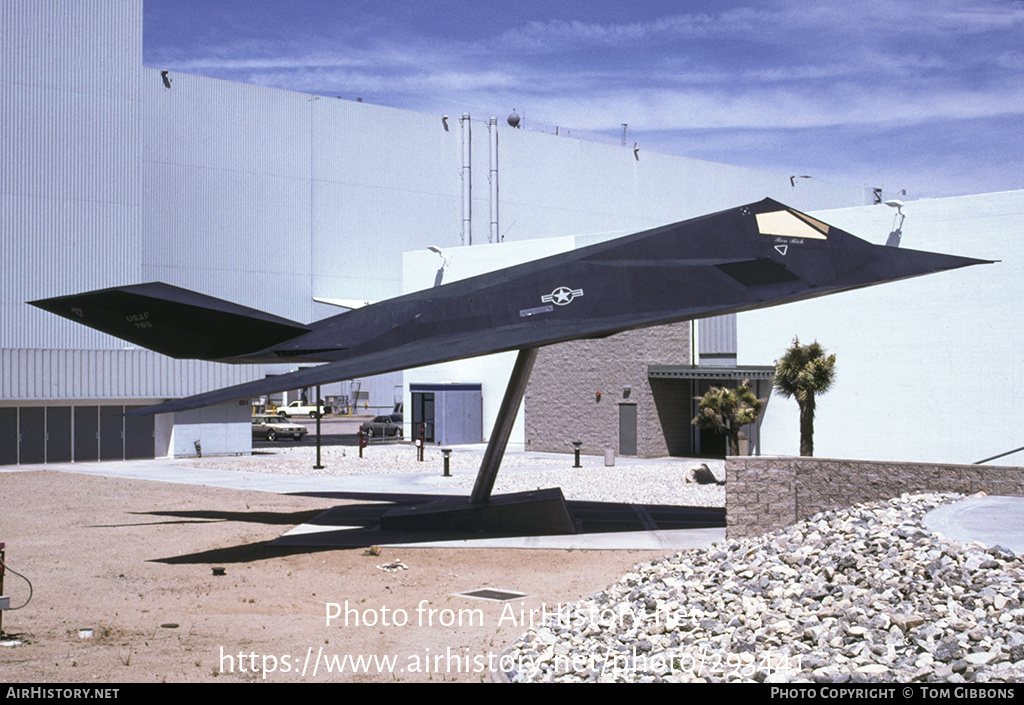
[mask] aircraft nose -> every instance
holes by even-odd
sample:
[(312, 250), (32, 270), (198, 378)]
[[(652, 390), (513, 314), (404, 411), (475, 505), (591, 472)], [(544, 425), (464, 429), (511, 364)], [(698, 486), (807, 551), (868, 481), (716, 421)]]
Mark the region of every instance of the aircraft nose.
[(913, 277), (980, 264), (990, 264), (994, 261), (923, 251), (898, 248), (873, 244), (871, 263), (871, 269), (880, 281), (891, 281)]

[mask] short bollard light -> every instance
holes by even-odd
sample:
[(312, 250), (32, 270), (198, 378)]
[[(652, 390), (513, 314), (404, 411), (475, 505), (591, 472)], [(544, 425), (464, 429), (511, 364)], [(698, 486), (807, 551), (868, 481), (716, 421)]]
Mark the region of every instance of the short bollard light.
[(581, 441), (573, 441), (572, 444), (574, 448), (574, 457), (575, 461), (574, 468), (581, 468), (580, 457), (580, 451), (582, 443)]
[(443, 458), (443, 477), (450, 477), (450, 456), (452, 452), (452, 448), (442, 448)]

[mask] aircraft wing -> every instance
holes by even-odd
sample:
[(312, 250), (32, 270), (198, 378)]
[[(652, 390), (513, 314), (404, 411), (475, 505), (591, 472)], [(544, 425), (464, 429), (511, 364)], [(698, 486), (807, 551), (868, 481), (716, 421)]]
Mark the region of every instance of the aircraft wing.
[[(316, 385), (380, 374), (473, 356), (468, 354), (453, 358), (447, 346), (436, 341), (424, 341), (397, 348), (306, 368), (293, 372), (232, 386), (185, 398), (177, 399), (127, 412), (127, 415), (147, 415), (184, 410), (308, 387)], [(488, 348), (487, 354), (501, 351), (481, 340), (473, 345), (473, 349)], [(486, 334), (475, 334), (484, 339)]]
[(152, 282), (30, 302), (40, 308), (148, 349), (179, 359), (220, 359), (236, 357), (263, 349), (309, 332), (311, 327), (261, 311), (160, 282)]

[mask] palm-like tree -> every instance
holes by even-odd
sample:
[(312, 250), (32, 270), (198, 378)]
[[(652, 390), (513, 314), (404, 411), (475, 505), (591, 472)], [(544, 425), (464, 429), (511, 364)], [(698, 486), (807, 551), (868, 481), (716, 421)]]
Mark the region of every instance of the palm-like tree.
[(797, 337), (781, 359), (775, 362), (774, 388), (785, 397), (794, 397), (799, 405), (800, 413), (800, 456), (813, 456), (813, 427), (816, 399), (816, 395), (822, 394), (828, 391), (834, 383), (836, 368), (836, 359), (834, 354), (826, 356), (824, 348), (816, 341), (809, 345), (801, 345)]
[(720, 433), (725, 433), (729, 441), (729, 455), (739, 455), (739, 435), (741, 426), (755, 422), (764, 407), (765, 400), (758, 399), (750, 387), (748, 380), (744, 380), (740, 386), (732, 389), (712, 387), (699, 399), (699, 414), (692, 420), (692, 424), (700, 428), (713, 429)]

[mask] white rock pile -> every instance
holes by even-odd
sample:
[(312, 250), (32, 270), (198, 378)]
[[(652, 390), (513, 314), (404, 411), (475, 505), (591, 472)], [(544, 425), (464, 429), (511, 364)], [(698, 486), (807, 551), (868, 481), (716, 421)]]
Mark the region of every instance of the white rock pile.
[(827, 512), (773, 534), (685, 552), (634, 567), (621, 581), (579, 603), (550, 609), (549, 619), (524, 634), (505, 654), (506, 674), (513, 681), (621, 682), (626, 681), (706, 682), (1010, 682), (1024, 677), (1024, 561), (1002, 548), (952, 542), (924, 529), (920, 520), (932, 508), (963, 497), (951, 494), (925, 494)]

